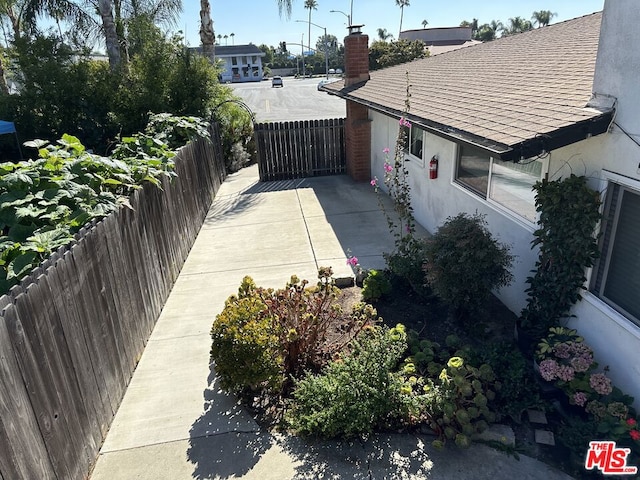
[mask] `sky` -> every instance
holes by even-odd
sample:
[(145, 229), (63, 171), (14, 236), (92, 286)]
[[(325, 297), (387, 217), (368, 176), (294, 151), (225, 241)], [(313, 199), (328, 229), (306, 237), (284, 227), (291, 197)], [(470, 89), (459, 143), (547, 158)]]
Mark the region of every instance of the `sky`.
[[(422, 28), (422, 20), (428, 20), (427, 28), (457, 26), (462, 21), (477, 18), (480, 24), (496, 20), (506, 22), (508, 18), (518, 16), (529, 20), (533, 11), (550, 10), (558, 14), (551, 23), (555, 23), (602, 10), (605, 0), (469, 0), (410, 0), (410, 5), (404, 8), (403, 30)], [(308, 10), (304, 8), (304, 0), (293, 0), (292, 18), (280, 17), (276, 0), (232, 0), (222, 1), (210, 0), (215, 34), (227, 35), (234, 33), (235, 37), (220, 40), (222, 45), (265, 44), (276, 47), (282, 42), (308, 44)], [(362, 30), (373, 40), (377, 38), (377, 28), (384, 28), (397, 38), (400, 24), (400, 9), (393, 0), (317, 0), (318, 8), (312, 11), (311, 22), (327, 29), (327, 34), (335, 35), (341, 44), (346, 33), (347, 17), (340, 13), (330, 13), (330, 10), (338, 10), (348, 14), (353, 6), (353, 24), (365, 25)], [(199, 2), (195, 0), (183, 0), (183, 13), (176, 27), (184, 32), (186, 40), (191, 47), (199, 45)], [(312, 47), (325, 30), (311, 25), (311, 45)]]

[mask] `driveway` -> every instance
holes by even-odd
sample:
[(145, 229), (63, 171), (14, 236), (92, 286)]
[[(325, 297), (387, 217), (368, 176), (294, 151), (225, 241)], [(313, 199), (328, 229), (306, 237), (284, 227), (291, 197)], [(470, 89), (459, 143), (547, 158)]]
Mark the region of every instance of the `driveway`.
[(320, 77), (309, 79), (296, 79), (292, 77), (283, 77), (283, 87), (272, 88), (270, 79), (260, 82), (250, 82), (242, 84), (229, 84), (234, 92), (238, 96), (249, 106), (256, 116), (256, 122), (269, 122), (311, 120), (315, 119), (342, 118), (346, 115), (345, 100), (339, 98), (317, 90), (318, 83), (325, 77)]

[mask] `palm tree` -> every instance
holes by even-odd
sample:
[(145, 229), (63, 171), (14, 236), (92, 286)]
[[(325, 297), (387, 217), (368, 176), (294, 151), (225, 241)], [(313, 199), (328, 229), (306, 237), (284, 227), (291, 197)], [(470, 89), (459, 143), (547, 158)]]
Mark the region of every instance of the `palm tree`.
[(277, 2), (280, 16), (282, 16), (284, 10), (286, 17), (286, 18), (290, 18), (292, 9), (292, 4), (293, 0), (276, 0)]
[(225, 45), (228, 45), (228, 35), (225, 34), (223, 37), (225, 40)]
[(518, 17), (509, 18), (507, 27), (503, 29), (503, 35), (510, 35), (527, 31), (532, 29), (533, 27), (532, 23), (528, 20), (526, 20), (521, 17), (517, 16)]
[(426, 28), (427, 24), (428, 26), (428, 22), (425, 18), (421, 23), (422, 23), (423, 28)]
[(312, 50), (311, 49), (310, 47), (311, 31), (311, 18), (312, 10), (317, 10), (317, 8), (318, 4), (316, 0), (305, 0), (304, 7), (304, 8), (309, 10), (308, 29), (308, 51)]
[(202, 46), (203, 55), (211, 61), (213, 61), (215, 57), (215, 33), (213, 27), (213, 22), (211, 16), (209, 0), (200, 0), (200, 28), (199, 33)]
[(548, 10), (543, 10), (539, 11), (534, 11), (532, 15), (532, 20), (537, 24), (538, 28), (549, 25), (553, 17), (557, 16), (557, 13), (554, 13)]
[(119, 39), (113, 14), (113, 2), (110, 0), (98, 0), (98, 11), (102, 20), (102, 24), (105, 38), (106, 49), (109, 60), (110, 69), (113, 71), (119, 67), (122, 61)]
[(232, 39), (232, 45), (236, 44), (235, 43), (234, 41), (235, 33), (232, 32), (230, 35), (230, 36)]
[(393, 39), (393, 34), (389, 33), (386, 29), (382, 28), (378, 28), (377, 31), (378, 36), (379, 40), (387, 42), (386, 41), (389, 39)]
[(399, 37), (397, 38), (400, 38), (400, 32), (402, 31), (403, 15), (404, 7), (406, 6), (410, 6), (410, 0), (394, 0), (396, 1), (396, 5), (400, 7), (401, 11), (400, 24), (399, 33)]
[(217, 36), (218, 40), (218, 45), (221, 45), (222, 34), (218, 34)]

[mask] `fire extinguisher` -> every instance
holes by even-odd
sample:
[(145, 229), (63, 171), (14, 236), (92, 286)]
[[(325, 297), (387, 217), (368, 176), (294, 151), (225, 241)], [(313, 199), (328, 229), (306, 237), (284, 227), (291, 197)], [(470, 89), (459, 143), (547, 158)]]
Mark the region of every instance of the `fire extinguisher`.
[(429, 163), (429, 178), (432, 179), (437, 179), (438, 164), (438, 160), (436, 156), (433, 156)]

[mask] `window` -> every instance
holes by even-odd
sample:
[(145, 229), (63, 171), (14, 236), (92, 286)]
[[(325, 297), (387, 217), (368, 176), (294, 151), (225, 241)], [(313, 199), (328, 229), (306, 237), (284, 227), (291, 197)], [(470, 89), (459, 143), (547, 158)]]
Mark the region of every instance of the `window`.
[(423, 160), (423, 151), (424, 131), (418, 127), (413, 125), (410, 127), (402, 127), (405, 131), (407, 141), (407, 145), (405, 147), (405, 152), (410, 154), (418, 159)]
[(534, 185), (541, 177), (542, 171), (542, 161), (537, 159), (526, 160), (521, 163), (505, 162), (494, 158), (492, 160), (489, 198), (524, 217), (531, 222), (536, 222), (535, 198)]
[(529, 159), (519, 163), (502, 161), (492, 157), (486, 152), (478, 148), (462, 144), (459, 148), (459, 155), (456, 173), (456, 182), (460, 184), (486, 200), (494, 202), (517, 214), (530, 222), (536, 222), (535, 197), (533, 186), (542, 176), (542, 161), (538, 159)]
[(592, 281), (592, 292), (640, 326), (640, 249), (638, 243), (640, 236), (640, 193), (615, 183), (609, 183), (606, 207), (602, 225), (601, 256)]
[(459, 160), (457, 168), (456, 179), (466, 187), (486, 198), (490, 167), (490, 156), (482, 150), (472, 147), (463, 144), (460, 148)]
[(237, 65), (238, 61), (237, 57), (232, 57), (232, 65)]

